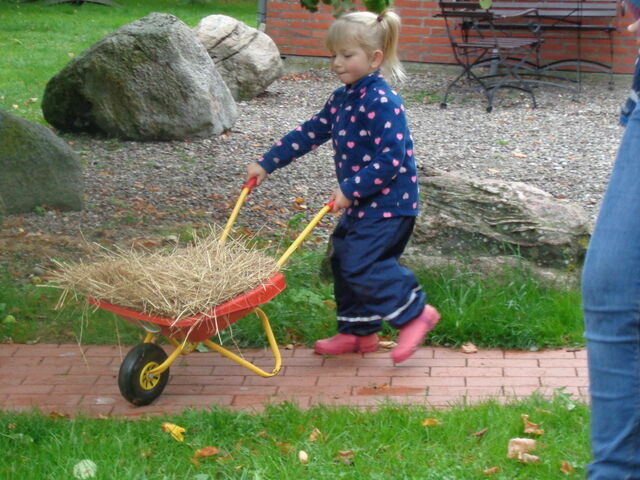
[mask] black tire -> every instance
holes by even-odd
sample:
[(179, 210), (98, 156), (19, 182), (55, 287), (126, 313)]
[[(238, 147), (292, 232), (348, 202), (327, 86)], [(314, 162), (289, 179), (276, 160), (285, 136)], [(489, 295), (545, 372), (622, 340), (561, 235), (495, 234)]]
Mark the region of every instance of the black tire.
[(124, 398), (134, 405), (139, 406), (147, 405), (153, 402), (163, 391), (167, 383), (169, 376), (169, 369), (165, 370), (159, 377), (151, 378), (144, 375), (145, 370), (153, 368), (162, 363), (167, 359), (167, 355), (163, 349), (154, 343), (144, 343), (138, 345), (131, 350), (126, 356), (120, 367), (118, 378), (118, 384), (120, 391)]

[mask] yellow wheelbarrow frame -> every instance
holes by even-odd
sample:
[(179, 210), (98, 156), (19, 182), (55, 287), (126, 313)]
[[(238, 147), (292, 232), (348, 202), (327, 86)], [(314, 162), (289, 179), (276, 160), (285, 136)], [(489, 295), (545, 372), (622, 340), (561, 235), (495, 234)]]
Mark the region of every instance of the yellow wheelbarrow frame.
[[(100, 308), (113, 312), (127, 321), (143, 328), (147, 333), (142, 343), (133, 348), (126, 356), (120, 368), (118, 381), (121, 393), (127, 400), (136, 405), (147, 405), (160, 395), (166, 385), (170, 366), (181, 355), (186, 355), (198, 349), (201, 344), (263, 377), (271, 377), (277, 375), (281, 368), (281, 355), (267, 315), (259, 306), (273, 298), (287, 287), (283, 274), (278, 272), (260, 286), (225, 303), (214, 307), (207, 313), (177, 320), (150, 315), (96, 299), (90, 298), (89, 302)], [(255, 313), (261, 321), (273, 356), (274, 366), (270, 372), (266, 371), (209, 339), (215, 334), (250, 313)], [(314, 217), (277, 261), (277, 266), (282, 267), (294, 252), (328, 212), (333, 209), (333, 202), (328, 202)], [(257, 183), (254, 177), (244, 185), (219, 240), (223, 244), (228, 237), (246, 199)], [(168, 356), (156, 343), (159, 336), (164, 336), (175, 348)]]

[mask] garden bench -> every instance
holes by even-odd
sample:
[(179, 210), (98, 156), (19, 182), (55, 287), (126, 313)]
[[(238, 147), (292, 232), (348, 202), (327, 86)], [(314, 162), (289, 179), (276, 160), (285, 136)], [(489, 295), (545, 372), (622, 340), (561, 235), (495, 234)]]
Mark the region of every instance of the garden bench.
[[(492, 2), (490, 9), (497, 17), (509, 17), (503, 21), (499, 21), (502, 30), (538, 32), (542, 39), (551, 39), (554, 33), (563, 32), (575, 32), (577, 53), (575, 57), (556, 60), (539, 66), (540, 71), (553, 70), (569, 66), (575, 66), (578, 76), (577, 82), (580, 86), (581, 70), (585, 68), (608, 73), (612, 82), (613, 48), (613, 33), (617, 30), (614, 21), (618, 14), (618, 0), (562, 0), (540, 1), (499, 0)], [(608, 43), (609, 55), (609, 62), (605, 63), (600, 61), (583, 58), (583, 39), (586, 34), (591, 39), (606, 39)], [(485, 24), (484, 28), (492, 28)]]
[(441, 107), (446, 108), (449, 95), (453, 87), (460, 86), (465, 80), (484, 94), (488, 101), (487, 112), (492, 111), (494, 96), (497, 90), (508, 88), (523, 91), (529, 94), (535, 108), (536, 102), (531, 82), (524, 77), (525, 73), (537, 70), (535, 59), (542, 42), (538, 34), (512, 34), (506, 33), (496, 25), (497, 16), (502, 20), (508, 19), (508, 15), (499, 15), (492, 11), (482, 8), (477, 1), (461, 1), (439, 0), (440, 12), (435, 16), (443, 18), (455, 60), (461, 67), (460, 74), (447, 84)]

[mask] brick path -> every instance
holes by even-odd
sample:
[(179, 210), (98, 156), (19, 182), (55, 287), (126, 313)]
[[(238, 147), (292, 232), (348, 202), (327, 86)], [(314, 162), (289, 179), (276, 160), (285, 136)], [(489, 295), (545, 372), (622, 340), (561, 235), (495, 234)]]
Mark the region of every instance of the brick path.
[[(394, 367), (387, 352), (329, 357), (317, 356), (309, 349), (282, 350), (282, 370), (276, 377), (262, 378), (216, 353), (195, 353), (179, 358), (171, 367), (171, 376), (165, 391), (152, 405), (135, 408), (121, 397), (117, 384), (118, 369), (129, 347), (61, 345), (0, 345), (0, 410), (24, 410), (36, 407), (47, 413), (125, 416), (136, 416), (161, 413), (177, 413), (188, 407), (205, 408), (213, 405), (259, 412), (267, 402), (291, 401), (304, 408), (319, 404), (369, 407), (387, 399), (397, 402), (442, 407), (463, 401), (472, 402), (490, 398), (506, 400), (527, 396), (536, 391), (548, 396), (558, 388), (586, 400), (588, 382), (585, 351), (554, 350), (539, 352), (517, 352), (490, 350), (469, 354), (442, 348), (421, 348), (409, 361)], [(267, 371), (273, 369), (270, 351), (249, 350), (243, 352), (245, 357)]]

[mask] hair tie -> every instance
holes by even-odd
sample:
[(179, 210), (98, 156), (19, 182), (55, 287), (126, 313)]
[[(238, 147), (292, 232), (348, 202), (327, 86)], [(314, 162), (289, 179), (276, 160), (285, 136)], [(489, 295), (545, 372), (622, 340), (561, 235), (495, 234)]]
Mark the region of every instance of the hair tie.
[(383, 14), (381, 14), (377, 16), (376, 20), (378, 23), (382, 22), (383, 18)]

